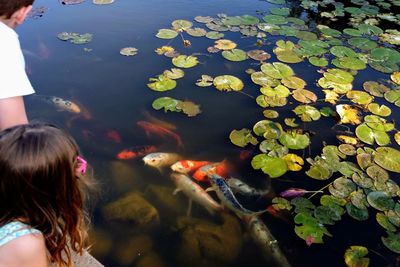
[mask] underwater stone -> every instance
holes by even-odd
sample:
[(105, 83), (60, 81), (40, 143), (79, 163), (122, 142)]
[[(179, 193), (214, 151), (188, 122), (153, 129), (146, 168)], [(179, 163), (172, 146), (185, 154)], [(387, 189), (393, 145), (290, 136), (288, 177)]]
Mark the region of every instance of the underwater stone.
[(184, 217), (180, 217), (177, 222), (178, 228), (181, 229), (181, 236), (182, 238), (177, 257), (179, 262), (184, 266), (221, 266), (233, 262), (237, 257), (240, 251), (242, 243), (242, 231), (240, 223), (237, 218), (224, 212), (222, 215), (223, 221), (223, 225), (215, 224), (206, 220)]
[(138, 227), (151, 228), (160, 224), (159, 214), (156, 208), (149, 203), (146, 199), (144, 199), (140, 193), (135, 191), (130, 193), (124, 197), (117, 200), (109, 204), (104, 207), (103, 212), (104, 216), (111, 220), (118, 220), (132, 222)]
[(183, 194), (179, 194), (173, 195), (174, 188), (165, 186), (150, 184), (146, 189), (144, 194), (147, 199), (151, 200), (154, 205), (159, 208), (160, 212), (165, 211), (167, 216), (171, 217), (171, 212), (173, 215), (174, 220), (177, 214), (183, 214), (186, 212), (187, 206), (188, 201)]
[(150, 237), (146, 235), (138, 235), (131, 238), (125, 242), (118, 242), (116, 246), (115, 259), (121, 266), (127, 266), (131, 264), (135, 261), (147, 254), (152, 250), (153, 243)]
[(89, 244), (91, 244), (92, 245), (90, 251), (95, 257), (102, 258), (110, 254), (112, 247), (113, 240), (109, 233), (104, 230), (102, 230), (95, 228), (91, 228), (89, 232)]
[(124, 162), (118, 161), (112, 161), (110, 165), (111, 175), (118, 193), (122, 194), (126, 193), (130, 191), (134, 188), (138, 188), (141, 184), (141, 180), (135, 169), (128, 164)]

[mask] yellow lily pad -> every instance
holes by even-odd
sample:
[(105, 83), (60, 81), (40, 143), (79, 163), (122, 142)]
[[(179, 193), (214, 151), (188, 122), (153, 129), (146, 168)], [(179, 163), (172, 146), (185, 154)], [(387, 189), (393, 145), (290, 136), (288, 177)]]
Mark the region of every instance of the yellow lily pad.
[(215, 47), (221, 50), (231, 50), (235, 48), (236, 48), (237, 44), (230, 40), (225, 39), (221, 39), (216, 41), (215, 42), (214, 48)]
[(289, 171), (299, 171), (301, 170), (303, 165), (304, 165), (304, 160), (299, 156), (295, 154), (288, 154), (282, 157), (282, 158), (286, 163)]
[(341, 104), (336, 106), (336, 111), (339, 115), (341, 119), (341, 123), (349, 123), (355, 125), (360, 124), (361, 122), (359, 114), (359, 110), (357, 108), (350, 105), (345, 104)]

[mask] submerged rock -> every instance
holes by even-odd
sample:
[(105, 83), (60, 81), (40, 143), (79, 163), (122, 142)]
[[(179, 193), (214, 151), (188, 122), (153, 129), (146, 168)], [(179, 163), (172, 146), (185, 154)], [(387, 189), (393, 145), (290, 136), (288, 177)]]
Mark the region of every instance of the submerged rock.
[(159, 225), (160, 221), (159, 214), (156, 208), (149, 203), (140, 193), (134, 191), (123, 197), (105, 206), (103, 210), (103, 213), (105, 217), (111, 220), (127, 221), (134, 224), (132, 226), (148, 228), (152, 228)]
[(242, 243), (242, 232), (241, 225), (238, 219), (235, 217), (226, 213), (222, 213), (223, 223), (222, 225), (217, 224), (201, 219), (197, 219), (186, 217), (179, 218), (177, 224), (179, 229), (181, 229), (181, 236), (182, 238), (177, 257), (179, 262), (184, 266), (220, 266), (233, 262), (237, 257), (240, 251)]
[(115, 260), (122, 266), (128, 266), (138, 259), (149, 253), (152, 249), (153, 243), (150, 237), (146, 235), (138, 235), (131, 238), (125, 242), (118, 242), (115, 248)]
[(103, 230), (95, 229), (97, 228), (91, 228), (89, 232), (89, 246), (91, 246), (91, 250), (90, 251), (94, 256), (98, 258), (102, 258), (110, 254), (112, 247), (113, 240), (109, 233)]
[(136, 267), (163, 267), (165, 266), (162, 261), (160, 257), (154, 252), (151, 252), (147, 254), (140, 258), (135, 266)]
[(174, 217), (178, 214), (184, 214), (186, 211), (188, 202), (182, 194), (172, 195), (175, 189), (171, 187), (157, 185), (151, 184), (146, 188), (145, 195), (146, 199), (150, 199), (155, 206), (159, 207), (160, 211), (166, 211), (166, 215), (171, 215), (172, 212)]
[(132, 166), (124, 162), (118, 161), (113, 161), (110, 165), (111, 177), (114, 183), (116, 188), (119, 193), (126, 193), (130, 191), (134, 188), (136, 188), (140, 187), (141, 183), (141, 181), (140, 177)]

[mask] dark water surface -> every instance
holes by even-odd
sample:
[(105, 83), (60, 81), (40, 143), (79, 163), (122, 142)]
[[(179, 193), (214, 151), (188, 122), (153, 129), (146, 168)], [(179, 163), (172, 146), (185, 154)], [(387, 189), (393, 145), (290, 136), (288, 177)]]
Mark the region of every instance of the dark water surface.
[[(213, 252), (204, 252), (198, 256), (198, 250), (189, 248), (194, 237), (185, 236), (181, 228), (186, 210), (187, 198), (180, 195), (172, 196), (173, 184), (168, 178), (168, 172), (161, 174), (156, 170), (144, 165), (141, 160), (121, 161), (116, 158), (116, 154), (123, 149), (143, 145), (155, 145), (161, 151), (180, 153), (184, 158), (220, 161), (226, 158), (234, 162), (245, 180), (259, 187), (266, 187), (269, 183), (264, 174), (251, 168), (249, 159), (238, 161), (239, 154), (242, 150), (232, 145), (228, 137), (231, 130), (251, 127), (256, 122), (263, 119), (262, 110), (253, 99), (243, 94), (218, 92), (214, 87), (202, 88), (196, 86), (195, 81), (203, 74), (217, 75), (230, 74), (241, 78), (245, 84), (244, 93), (257, 97), (259, 89), (243, 71), (250, 67), (259, 70), (259, 65), (249, 60), (240, 63), (230, 62), (222, 58), (220, 54), (208, 54), (206, 48), (213, 45), (214, 41), (204, 38), (187, 37), (193, 45), (185, 48), (178, 36), (170, 44), (182, 54), (205, 53), (199, 56), (200, 64), (192, 69), (185, 70), (185, 77), (177, 81), (177, 87), (170, 92), (158, 93), (147, 88), (148, 79), (157, 75), (173, 66), (170, 59), (156, 54), (155, 49), (170, 42), (154, 37), (159, 28), (170, 28), (170, 23), (177, 18), (191, 20), (198, 15), (214, 17), (218, 14), (239, 15), (247, 14), (257, 16), (256, 11), (267, 11), (272, 5), (264, 1), (250, 0), (169, 0), (117, 0), (111, 5), (100, 6), (94, 5), (88, 0), (83, 4), (66, 6), (54, 1), (37, 0), (35, 6), (45, 6), (49, 8), (42, 18), (27, 20), (18, 30), (20, 37), (32, 83), (38, 95), (56, 96), (76, 102), (90, 115), (78, 117), (71, 113), (58, 111), (39, 97), (27, 97), (27, 107), (30, 118), (54, 122), (65, 128), (76, 138), (89, 162), (94, 168), (96, 178), (100, 181), (102, 193), (95, 207), (93, 218), (93, 253), (107, 266), (250, 266), (274, 266), (263, 258), (259, 250), (236, 219), (230, 217), (233, 227), (239, 225), (241, 246), (235, 246), (228, 240)], [(291, 215), (285, 220), (265, 214), (261, 217), (269, 227), (293, 266), (345, 266), (343, 255), (348, 245), (364, 245), (370, 249), (371, 266), (396, 266), (395, 255), (383, 246), (379, 238), (385, 233), (373, 223), (374, 219), (360, 223), (346, 216), (334, 226), (328, 228), (334, 238), (324, 238), (326, 244), (308, 247), (293, 231), (294, 226)], [(114, 222), (103, 211), (103, 207), (134, 190), (144, 193), (145, 197), (160, 213), (160, 224), (157, 228), (151, 225), (137, 226), (128, 222)], [(175, 124), (184, 144), (184, 148), (178, 148), (174, 140), (148, 136), (135, 123), (140, 120), (147, 120), (145, 112), (159, 119)], [(180, 113), (168, 113), (152, 110), (151, 101), (162, 96), (169, 96), (180, 99), (189, 99), (201, 105), (202, 113), (191, 119)], [(310, 179), (302, 174), (292, 172), (280, 179), (272, 181), (272, 187), (277, 193), (289, 187), (302, 187), (318, 189), (327, 183)], [(313, 156), (321, 152), (322, 141), (332, 144), (337, 144), (334, 134), (330, 129), (336, 122), (325, 120), (307, 124), (307, 129), (318, 131), (320, 137), (313, 139)], [(291, 65), (297, 75), (307, 81), (309, 90), (315, 91), (320, 98), (324, 96), (314, 83), (320, 76), (316, 68), (305, 62)], [(58, 40), (56, 36), (62, 31), (94, 34), (92, 42), (84, 45), (76, 45)], [(239, 33), (225, 32), (225, 38), (237, 42), (240, 48), (246, 50), (256, 49), (255, 38), (242, 38)], [(369, 69), (358, 73), (353, 88), (361, 88), (364, 80), (377, 80), (388, 76)], [(222, 224), (222, 219), (209, 215), (195, 203), (191, 217), (205, 219), (211, 223)], [(120, 56), (119, 49), (132, 45), (140, 50), (137, 56), (131, 57)], [(290, 105), (279, 109), (281, 121), (286, 116), (295, 117), (291, 110), (296, 106)], [(271, 45), (262, 48), (273, 54), (270, 62), (277, 61), (272, 52), (277, 37), (267, 37)], [(117, 131), (121, 137), (120, 144), (106, 136), (111, 129)], [(268, 201), (257, 201), (259, 208), (269, 205)], [(172, 210), (162, 203), (163, 198), (174, 206)], [(158, 188), (170, 193), (157, 197)], [(82, 48), (91, 48), (92, 52), (87, 52)], [(235, 257), (234, 249), (241, 251)], [(232, 232), (228, 224), (227, 235)]]

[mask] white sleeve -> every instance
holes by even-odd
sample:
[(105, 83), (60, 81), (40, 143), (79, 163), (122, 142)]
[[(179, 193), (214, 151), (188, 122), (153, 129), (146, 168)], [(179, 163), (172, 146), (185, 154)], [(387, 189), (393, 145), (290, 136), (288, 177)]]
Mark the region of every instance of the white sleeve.
[(0, 52), (0, 99), (8, 98), (18, 96), (22, 96), (32, 94), (35, 92), (29, 80), (25, 71), (25, 63), (18, 38), (18, 37), (6, 40), (0, 40), (1, 47)]

